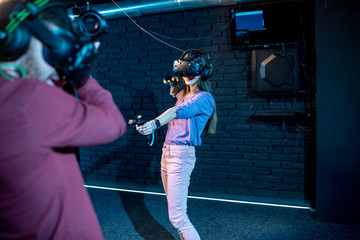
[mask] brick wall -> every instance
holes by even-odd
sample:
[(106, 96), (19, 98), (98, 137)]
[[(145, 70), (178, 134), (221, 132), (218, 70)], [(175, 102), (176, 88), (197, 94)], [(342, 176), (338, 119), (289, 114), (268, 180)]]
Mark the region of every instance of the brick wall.
[[(263, 120), (250, 118), (255, 112), (264, 110), (283, 111), (307, 111), (309, 104), (307, 96), (263, 97), (251, 94), (251, 51), (235, 51), (231, 49), (230, 29), (228, 28), (216, 37), (208, 39), (183, 41), (165, 40), (180, 49), (199, 48), (210, 53), (215, 70), (211, 82), (218, 113), (218, 131), (215, 136), (203, 134), (203, 145), (197, 149), (197, 163), (192, 175), (190, 193), (228, 193), (232, 194), (308, 200), (313, 196), (314, 182), (314, 122), (309, 120), (303, 121)], [(142, 31), (126, 18), (108, 20), (110, 27), (109, 33), (101, 38), (101, 52), (97, 66), (93, 75), (104, 87), (112, 92), (115, 101), (127, 120), (139, 114), (150, 120), (159, 115), (168, 108), (173, 106), (175, 102), (169, 94), (169, 90), (162, 82), (164, 76), (171, 72), (172, 62), (180, 56), (181, 52), (157, 41)], [(81, 168), (86, 181), (109, 186), (125, 186), (130, 183), (140, 187), (161, 186), (160, 169), (161, 149), (167, 129), (165, 125), (157, 132), (154, 147), (148, 147), (145, 137), (138, 134), (133, 128), (129, 128), (125, 136), (107, 145), (81, 148)], [(218, 7), (145, 16), (136, 18), (137, 22), (146, 29), (175, 38), (195, 38), (214, 34), (229, 21), (229, 7)]]

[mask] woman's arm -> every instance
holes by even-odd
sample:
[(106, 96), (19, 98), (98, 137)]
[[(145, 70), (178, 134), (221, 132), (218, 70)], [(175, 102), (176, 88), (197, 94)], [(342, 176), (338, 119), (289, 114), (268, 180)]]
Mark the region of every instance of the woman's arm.
[(170, 108), (163, 113), (159, 116), (152, 121), (154, 121), (156, 119), (160, 121), (160, 127), (167, 124), (168, 123), (172, 120), (176, 118), (177, 114), (177, 111), (175, 107), (171, 107), (173, 108)]
[(175, 107), (173, 107), (166, 110), (166, 111), (159, 116), (152, 120), (144, 124), (145, 125), (137, 126), (136, 128), (139, 133), (143, 135), (148, 135), (152, 133), (156, 128), (156, 124), (155, 121), (158, 120), (159, 120), (160, 125), (158, 128), (168, 123), (172, 120), (176, 118), (177, 114), (177, 111)]

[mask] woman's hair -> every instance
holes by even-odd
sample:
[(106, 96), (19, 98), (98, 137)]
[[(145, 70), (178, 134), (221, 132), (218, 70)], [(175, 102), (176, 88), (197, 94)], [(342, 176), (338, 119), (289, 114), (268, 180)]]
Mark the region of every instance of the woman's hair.
[[(215, 99), (213, 97), (214, 101), (214, 109), (212, 114), (205, 127), (205, 131), (206, 130), (208, 134), (215, 134), (216, 132), (217, 119), (217, 115)], [(184, 99), (187, 94), (190, 93), (190, 87), (188, 84), (187, 86), (185, 82), (183, 79), (183, 84), (184, 88), (179, 94), (178, 100), (177, 101), (175, 105), (177, 105), (182, 101), (180, 100)], [(201, 91), (205, 91), (210, 93), (211, 95), (211, 85), (207, 80), (207, 83), (205, 83), (205, 81), (198, 80), (197, 84), (197, 88)]]

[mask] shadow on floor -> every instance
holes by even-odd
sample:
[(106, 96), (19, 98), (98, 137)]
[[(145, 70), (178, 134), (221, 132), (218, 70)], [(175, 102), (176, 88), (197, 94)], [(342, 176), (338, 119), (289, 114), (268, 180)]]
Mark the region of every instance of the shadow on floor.
[(144, 199), (144, 194), (124, 192), (118, 192), (122, 202), (124, 209), (133, 225), (137, 233), (141, 235), (145, 240), (160, 240), (158, 239), (167, 240), (175, 240), (175, 238), (161, 225), (153, 218), (146, 206)]

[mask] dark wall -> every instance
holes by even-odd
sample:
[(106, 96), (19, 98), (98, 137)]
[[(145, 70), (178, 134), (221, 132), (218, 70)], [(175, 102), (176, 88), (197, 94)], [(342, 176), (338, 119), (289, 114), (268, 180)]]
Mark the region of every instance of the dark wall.
[(360, 186), (360, 152), (358, 136), (360, 131), (360, 103), (358, 99), (360, 86), (359, 69), (359, 55), (360, 29), (357, 25), (360, 19), (359, 3), (355, 1), (331, 1), (317, 0), (317, 19), (316, 23), (317, 47), (317, 164), (317, 173), (316, 204), (317, 216), (320, 220), (345, 223), (360, 223)]
[[(267, 120), (253, 119), (252, 114), (261, 111), (287, 111), (308, 112), (313, 106), (308, 94), (284, 96), (260, 96), (251, 93), (251, 51), (232, 51), (230, 28), (211, 38), (185, 41), (163, 39), (169, 43), (184, 50), (191, 48), (199, 48), (209, 53), (215, 68), (213, 76), (210, 80), (217, 106), (218, 116), (218, 132), (214, 135), (203, 134), (203, 145), (197, 149), (197, 162), (192, 177), (190, 189), (191, 193), (220, 193), (290, 199), (310, 200), (314, 194), (315, 180), (315, 134), (314, 122), (310, 120), (293, 119), (289, 121), (280, 119)], [(110, 90), (118, 106), (127, 120), (140, 113), (149, 121), (174, 105), (175, 101), (169, 94), (169, 90), (162, 82), (164, 76), (170, 73), (173, 61), (181, 56), (181, 52), (157, 41), (142, 31), (127, 18), (109, 20), (110, 29), (108, 34), (101, 39), (101, 52), (94, 76), (106, 89)], [(127, 186), (131, 184), (145, 189), (150, 186), (161, 186), (160, 171), (161, 148), (167, 130), (165, 126), (157, 132), (154, 147), (148, 147), (146, 140), (143, 136), (137, 134), (133, 128), (129, 128), (125, 136), (110, 144), (81, 149), (81, 168), (87, 183), (110, 186)], [(219, 31), (230, 19), (229, 6), (203, 9), (191, 10), (139, 17), (135, 19), (145, 29), (179, 39), (208, 36)], [(305, 81), (312, 81), (311, 76)], [(307, 75), (303, 72), (301, 78)]]

